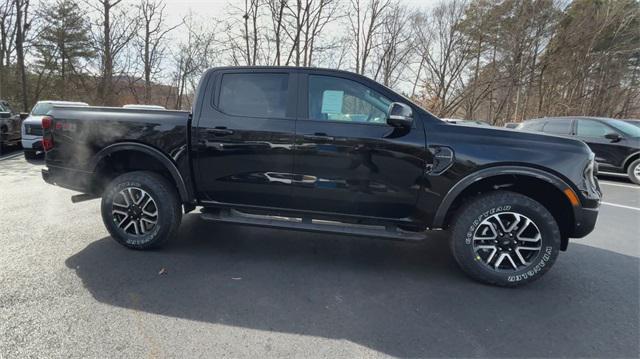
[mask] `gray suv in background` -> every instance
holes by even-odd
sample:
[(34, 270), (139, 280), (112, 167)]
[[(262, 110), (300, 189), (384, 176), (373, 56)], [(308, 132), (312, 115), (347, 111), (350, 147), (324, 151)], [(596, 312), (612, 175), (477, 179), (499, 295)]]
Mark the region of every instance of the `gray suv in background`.
[(528, 131), (532, 131), (577, 138), (585, 142), (595, 154), (595, 158), (599, 166), (599, 170), (603, 173), (624, 174), (634, 183), (640, 184), (640, 127), (621, 120), (597, 117), (548, 117), (524, 121), (516, 129)]

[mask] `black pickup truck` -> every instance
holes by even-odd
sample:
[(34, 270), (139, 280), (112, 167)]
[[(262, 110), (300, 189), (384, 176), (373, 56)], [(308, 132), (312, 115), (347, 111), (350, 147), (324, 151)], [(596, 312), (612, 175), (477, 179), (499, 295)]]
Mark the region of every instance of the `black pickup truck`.
[(211, 68), (202, 76), (191, 112), (87, 107), (55, 107), (43, 121), (47, 168), (42, 171), (45, 182), (80, 191), (74, 201), (102, 197), (101, 210), (104, 223), (115, 240), (131, 249), (155, 248), (175, 236), (183, 214), (199, 207), (205, 220), (261, 226), (402, 240), (423, 240), (438, 230), (449, 230), (452, 253), (462, 269), (476, 280), (503, 286), (515, 286), (537, 279), (551, 267), (560, 251), (567, 248), (569, 238), (580, 238), (591, 232), (595, 226), (601, 194), (595, 173), (594, 155), (583, 142), (566, 138), (487, 127), (473, 127), (445, 123), (399, 94), (367, 78), (348, 72), (306, 68), (260, 67)]

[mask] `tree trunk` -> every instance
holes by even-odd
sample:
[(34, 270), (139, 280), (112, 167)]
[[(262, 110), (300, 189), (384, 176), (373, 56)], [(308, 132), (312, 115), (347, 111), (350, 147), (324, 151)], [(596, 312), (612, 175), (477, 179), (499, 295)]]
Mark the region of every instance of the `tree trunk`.
[(102, 3), (104, 11), (103, 36), (103, 56), (102, 63), (103, 61), (102, 78), (98, 87), (98, 99), (102, 105), (112, 105), (112, 93), (113, 61), (112, 57), (111, 40), (110, 13), (111, 7), (109, 0), (103, 0)]
[(145, 24), (145, 30), (144, 53), (144, 80), (145, 84), (144, 95), (144, 104), (151, 104), (151, 80), (150, 45), (150, 25), (148, 21)]
[(59, 87), (60, 91), (61, 99), (66, 99), (66, 52), (65, 47), (63, 42), (60, 46), (60, 50), (61, 68), (60, 67), (61, 74), (60, 72), (61, 78), (61, 83)]
[(27, 83), (27, 79), (24, 55), (24, 33), (26, 21), (26, 10), (28, 5), (28, 1), (23, 3), (23, 0), (15, 0), (16, 10), (16, 54), (18, 70), (19, 80), (21, 87), (21, 96), (22, 108), (24, 112), (28, 112), (29, 109)]

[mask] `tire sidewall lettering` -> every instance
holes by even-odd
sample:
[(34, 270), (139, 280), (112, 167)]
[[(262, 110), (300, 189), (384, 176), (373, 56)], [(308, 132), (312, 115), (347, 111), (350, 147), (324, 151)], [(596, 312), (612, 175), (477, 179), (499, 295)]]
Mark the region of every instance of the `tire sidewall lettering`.
[(497, 213), (506, 212), (510, 211), (512, 207), (511, 205), (501, 205), (503, 206), (498, 206), (485, 211), (474, 219), (472, 223), (469, 227), (466, 233), (465, 240), (465, 245), (472, 245), (473, 239), (473, 235), (476, 229), (484, 219)]
[(547, 262), (551, 259), (553, 251), (553, 246), (545, 246), (545, 249), (540, 261), (534, 266), (529, 268), (526, 272), (520, 274), (508, 276), (507, 280), (510, 282), (515, 282), (525, 280), (537, 274), (547, 266)]

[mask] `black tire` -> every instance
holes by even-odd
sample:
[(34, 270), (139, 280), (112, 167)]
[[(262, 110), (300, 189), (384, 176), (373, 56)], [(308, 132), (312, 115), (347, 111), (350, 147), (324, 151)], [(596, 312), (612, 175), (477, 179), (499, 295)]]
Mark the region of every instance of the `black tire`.
[[(451, 249), (454, 257), (462, 270), (473, 279), (489, 284), (508, 287), (516, 287), (533, 281), (544, 275), (553, 265), (558, 255), (561, 244), (561, 235), (555, 219), (545, 207), (533, 199), (521, 194), (507, 191), (496, 191), (480, 195), (464, 204), (454, 219), (451, 236)], [(539, 233), (541, 238), (535, 242), (530, 242), (532, 238), (537, 238), (535, 231)], [(504, 226), (495, 225), (496, 219), (503, 222)], [(495, 250), (491, 248), (478, 249), (477, 246), (486, 247), (494, 246)], [(500, 257), (503, 257), (497, 268), (495, 265)], [(539, 251), (534, 251), (528, 248), (540, 247)], [(509, 232), (500, 229), (514, 227)], [(478, 237), (487, 239), (473, 240)], [(519, 237), (527, 241), (518, 241)], [(533, 224), (528, 223), (526, 219), (530, 220)], [(522, 262), (524, 256), (529, 256)]]
[(628, 167), (627, 170), (627, 174), (629, 178), (633, 183), (638, 184), (640, 185), (640, 159), (637, 159), (631, 163)]
[[(119, 243), (131, 249), (147, 249), (160, 247), (176, 235), (182, 216), (181, 206), (174, 186), (162, 176), (153, 172), (141, 171), (135, 171), (118, 176), (109, 183), (102, 196), (101, 211), (104, 224), (113, 238)], [(135, 203), (136, 199), (141, 202), (137, 205), (127, 206), (121, 204)], [(156, 214), (155, 216), (145, 216), (145, 208), (147, 213), (152, 212)], [(149, 220), (154, 220), (155, 224), (151, 225)], [(129, 214), (119, 214), (125, 211)], [(146, 202), (149, 197), (152, 201)]]
[(32, 160), (37, 158), (37, 152), (32, 150), (24, 150), (24, 156), (26, 160)]

